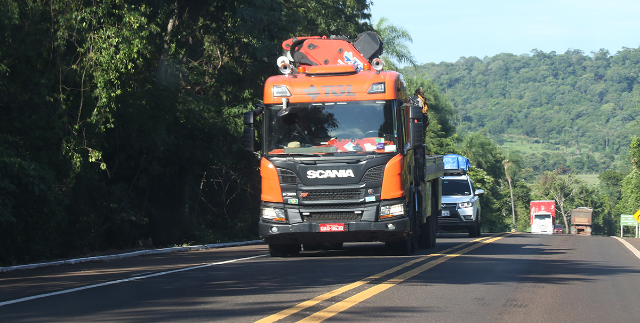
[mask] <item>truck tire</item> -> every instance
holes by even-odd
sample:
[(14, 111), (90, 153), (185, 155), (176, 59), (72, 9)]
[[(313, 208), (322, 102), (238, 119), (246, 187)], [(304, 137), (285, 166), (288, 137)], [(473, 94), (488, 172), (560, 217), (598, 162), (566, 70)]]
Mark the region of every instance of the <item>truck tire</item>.
[(427, 217), (427, 223), (421, 224), (420, 227), (420, 233), (418, 243), (418, 247), (422, 249), (430, 249), (434, 247), (436, 243), (437, 227), (437, 222), (438, 212), (434, 212), (433, 210), (437, 210), (438, 205), (436, 204), (434, 196), (431, 199), (431, 206), (432, 214)]
[(418, 247), (421, 249), (430, 249), (434, 247), (435, 240), (434, 225), (432, 219), (436, 217), (432, 215), (427, 218), (427, 223), (421, 225), (420, 230), (421, 231), (419, 236)]
[(326, 245), (326, 249), (329, 250), (341, 250), (343, 246), (343, 243), (341, 242), (339, 243), (327, 243)]
[(317, 251), (321, 249), (323, 245), (321, 244), (302, 244), (302, 247), (304, 251)]
[(291, 255), (293, 256), (299, 254), (300, 250), (300, 244), (269, 244), (269, 253), (271, 257), (283, 257)]
[(409, 238), (403, 240), (386, 242), (385, 245), (388, 249), (390, 249), (393, 255), (402, 256), (410, 255), (411, 253), (412, 245), (411, 241), (411, 237), (407, 237)]

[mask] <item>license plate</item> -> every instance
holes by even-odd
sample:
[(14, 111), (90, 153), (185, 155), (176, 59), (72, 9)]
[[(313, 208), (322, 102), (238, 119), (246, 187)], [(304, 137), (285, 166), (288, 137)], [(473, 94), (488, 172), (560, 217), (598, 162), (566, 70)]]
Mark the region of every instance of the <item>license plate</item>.
[(442, 210), (442, 215), (440, 216), (444, 216), (446, 217), (450, 216), (450, 211), (446, 210)]
[(320, 232), (342, 232), (345, 230), (344, 223), (321, 223), (319, 227)]

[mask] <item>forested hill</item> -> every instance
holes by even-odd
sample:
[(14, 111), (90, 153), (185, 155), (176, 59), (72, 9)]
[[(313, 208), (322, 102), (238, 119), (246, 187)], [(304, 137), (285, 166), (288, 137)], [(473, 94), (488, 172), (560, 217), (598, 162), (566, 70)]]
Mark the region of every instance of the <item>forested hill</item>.
[[(482, 59), (475, 57), (463, 57), (454, 63), (431, 63), (418, 66), (417, 71), (407, 67), (404, 72), (410, 78), (417, 73), (420, 77), (434, 79), (451, 99), (460, 117), (457, 128), (459, 132), (473, 132), (484, 131), (500, 144), (519, 136), (525, 136), (546, 144), (549, 150), (558, 152), (556, 157), (565, 158), (565, 167), (576, 157), (582, 162), (573, 171), (600, 171), (611, 166), (614, 155), (624, 154), (628, 149), (634, 123), (640, 113), (640, 48), (622, 50), (613, 55), (604, 49), (589, 56), (579, 50), (569, 50), (563, 54), (550, 53), (534, 50), (530, 54), (516, 55), (505, 53)], [(587, 154), (591, 165), (587, 165)]]

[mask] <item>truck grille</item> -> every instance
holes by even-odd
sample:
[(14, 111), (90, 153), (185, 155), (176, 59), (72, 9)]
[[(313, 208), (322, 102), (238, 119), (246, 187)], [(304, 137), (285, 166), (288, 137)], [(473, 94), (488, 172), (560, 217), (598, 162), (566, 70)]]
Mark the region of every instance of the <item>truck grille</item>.
[(302, 215), (303, 222), (309, 223), (330, 222), (337, 221), (341, 222), (348, 221), (360, 221), (362, 217), (362, 214), (357, 214), (354, 212), (320, 212), (316, 213), (312, 213), (308, 215)]
[(385, 165), (380, 165), (371, 168), (367, 170), (361, 181), (363, 183), (376, 182), (380, 182), (383, 180)]
[(308, 191), (307, 196), (301, 198), (301, 200), (306, 201), (331, 200), (353, 200), (362, 199), (364, 195), (364, 190), (358, 189), (340, 189), (338, 190), (320, 190)]
[(298, 178), (294, 172), (288, 169), (278, 168), (277, 168), (279, 175), (279, 179), (281, 184), (291, 184), (295, 185), (300, 183), (300, 182)]
[(315, 210), (322, 209), (320, 210), (333, 209), (352, 209), (360, 211), (362, 211), (365, 209), (361, 206), (359, 206), (351, 204), (332, 204), (328, 205), (322, 204), (324, 205), (305, 205), (300, 207), (301, 210)]

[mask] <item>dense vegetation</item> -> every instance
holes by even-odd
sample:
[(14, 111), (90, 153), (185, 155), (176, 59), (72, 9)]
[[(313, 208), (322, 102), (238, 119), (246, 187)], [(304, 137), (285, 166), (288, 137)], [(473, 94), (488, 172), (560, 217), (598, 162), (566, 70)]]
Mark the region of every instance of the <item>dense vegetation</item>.
[(563, 54), (547, 53), (534, 49), (530, 55), (515, 55), (505, 53), (482, 59), (475, 57), (463, 57), (454, 63), (431, 63), (418, 66), (417, 70), (405, 68), (404, 73), (410, 76), (416, 74), (425, 78), (432, 78), (450, 98), (458, 113), (457, 128), (459, 132), (483, 132), (499, 144), (507, 146), (529, 146), (534, 143), (542, 143), (544, 153), (533, 153), (527, 156), (525, 166), (531, 168), (534, 174), (561, 169), (566, 173), (599, 173), (607, 169), (620, 168), (627, 163), (621, 156), (626, 154), (632, 134), (639, 130), (636, 120), (640, 113), (640, 48), (634, 49), (626, 48), (612, 55), (604, 49), (586, 56), (581, 50), (568, 50)]
[(367, 0), (274, 1), (244, 0), (158, 1), (91, 0), (1, 0), (0, 17), (0, 204), (0, 264), (4, 265), (67, 256), (87, 250), (133, 247), (141, 239), (151, 238), (156, 246), (188, 243), (257, 239), (256, 219), (258, 174), (254, 157), (241, 149), (241, 113), (250, 109), (262, 96), (262, 85), (267, 76), (276, 74), (275, 62), (281, 51), (281, 42), (296, 35), (321, 35), (342, 34), (354, 37), (358, 32), (370, 30)]
[[(241, 149), (241, 114), (260, 102), (263, 80), (277, 72), (274, 63), (281, 52), (281, 41), (297, 35), (346, 35), (350, 37), (370, 29), (367, 0), (274, 1), (244, 0), (158, 1), (1, 0), (0, 19), (0, 180), (0, 266), (75, 255), (90, 251), (135, 247), (141, 239), (152, 238), (155, 246), (256, 239), (259, 178), (255, 156)], [(510, 230), (514, 219), (518, 230), (527, 230), (529, 200), (560, 197), (567, 210), (579, 206), (594, 207), (598, 234), (615, 234), (615, 214), (630, 212), (640, 204), (638, 166), (640, 143), (630, 140), (628, 125), (636, 118), (638, 52), (630, 49), (610, 57), (605, 51), (590, 57), (574, 51), (559, 55), (536, 52), (531, 57), (504, 54), (482, 60), (474, 58), (462, 59), (454, 64), (422, 65), (416, 73), (406, 70), (409, 89), (422, 86), (429, 101), (430, 124), (427, 133), (427, 148), (432, 154), (459, 153), (469, 157), (474, 165), (471, 173), (477, 186), (488, 191), (482, 199), (485, 230), (492, 232)], [(579, 155), (587, 159), (593, 151), (609, 161), (626, 151), (632, 143), (627, 170), (602, 172), (599, 187), (589, 187), (564, 171)], [(558, 163), (547, 167), (547, 155), (533, 173), (535, 158), (500, 148), (503, 134), (529, 136), (559, 149)], [(398, 44), (411, 39), (405, 31), (382, 20), (375, 25), (386, 43)], [(413, 57), (400, 45), (385, 52), (387, 62), (410, 63)], [(604, 163), (592, 169), (574, 167), (577, 171), (601, 170), (611, 165)], [(539, 127), (529, 120), (544, 120)]]

